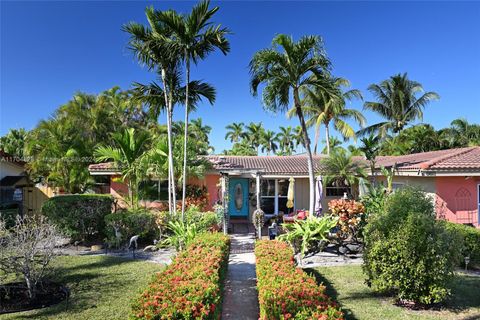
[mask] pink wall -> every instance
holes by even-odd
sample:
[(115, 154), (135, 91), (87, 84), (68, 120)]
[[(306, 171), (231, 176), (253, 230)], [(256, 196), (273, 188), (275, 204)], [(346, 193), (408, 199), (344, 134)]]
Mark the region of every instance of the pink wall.
[(110, 185), (110, 193), (116, 197), (122, 197), (126, 195), (128, 195), (128, 187), (126, 183), (121, 180), (121, 176), (111, 176)]
[(437, 217), (445, 219), (452, 222), (461, 223), (473, 223), (475, 226), (480, 227), (478, 219), (478, 184), (480, 184), (480, 178), (476, 177), (471, 177), (467, 179), (463, 176), (459, 177), (436, 177), (436, 191), (437, 195), (436, 200), (436, 205)]
[(220, 193), (218, 185), (220, 179), (220, 175), (216, 174), (206, 174), (204, 178), (202, 179), (191, 179), (188, 184), (193, 184), (202, 186), (206, 186), (208, 194), (209, 203), (206, 209), (207, 210), (213, 210), (213, 207), (215, 204), (219, 199), (220, 195)]

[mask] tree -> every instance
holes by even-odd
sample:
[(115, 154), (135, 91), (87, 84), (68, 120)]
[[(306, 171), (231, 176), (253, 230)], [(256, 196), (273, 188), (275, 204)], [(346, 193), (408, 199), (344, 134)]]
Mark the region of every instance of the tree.
[(16, 157), (20, 158), (24, 158), (24, 150), (26, 137), (28, 132), (23, 128), (17, 129), (10, 129), (8, 133), (0, 138), (0, 149), (9, 154)]
[(339, 149), (343, 149), (342, 144), (342, 143), (338, 138), (334, 137), (330, 138), (327, 146), (327, 142), (324, 140), (325, 146), (322, 150), (321, 153), (324, 154), (329, 155), (329, 152), (332, 151)]
[(275, 153), (278, 148), (277, 144), (278, 140), (277, 136), (274, 131), (268, 130), (266, 131), (265, 131), (262, 137), (262, 152), (266, 151), (267, 155), (270, 155), (270, 153)]
[(427, 92), (418, 97), (418, 94), (424, 91), (422, 85), (418, 82), (408, 79), (407, 73), (395, 75), (383, 81), (379, 84), (371, 84), (368, 89), (378, 101), (369, 102), (365, 102), (364, 108), (376, 112), (386, 120), (357, 131), (359, 135), (363, 135), (373, 133), (377, 133), (384, 138), (390, 132), (396, 135), (407, 125), (416, 120), (423, 120), (423, 110), (431, 101), (439, 99), (439, 95), (434, 92)]
[(310, 212), (314, 211), (315, 196), (314, 189), (314, 174), (312, 154), (307, 129), (302, 102), (300, 98), (300, 91), (307, 87), (324, 85), (323, 74), (330, 64), (324, 52), (321, 40), (318, 36), (304, 36), (296, 43), (291, 36), (280, 34), (273, 39), (271, 48), (264, 49), (255, 53), (250, 63), (251, 83), (252, 95), (257, 96), (260, 84), (264, 83), (262, 98), (265, 109), (275, 112), (286, 112), (290, 104), (290, 98), (293, 97), (293, 105), (303, 133), (303, 141), (307, 154), (310, 187), (309, 208)]
[[(333, 185), (337, 187), (348, 187), (351, 191), (354, 186), (359, 184), (360, 180), (367, 177), (362, 164), (353, 160), (352, 156), (345, 151), (341, 149), (333, 151), (328, 157), (321, 160), (320, 164), (321, 168), (320, 173), (324, 178), (324, 182), (328, 185)], [(351, 196), (354, 194), (348, 194)]]
[(365, 118), (358, 110), (346, 108), (346, 101), (351, 100), (355, 98), (362, 99), (360, 91), (355, 89), (346, 91), (342, 88), (350, 86), (349, 80), (343, 78), (329, 77), (327, 79), (328, 91), (323, 87), (316, 86), (304, 88), (304, 109), (306, 114), (309, 118), (307, 121), (307, 126), (311, 126), (315, 125), (316, 132), (314, 146), (314, 154), (316, 154), (318, 142), (320, 125), (324, 124), (325, 128), (326, 152), (330, 155), (330, 139), (329, 126), (332, 122), (335, 129), (346, 139), (355, 137), (355, 130), (344, 120), (353, 119), (362, 127), (365, 122)]
[(227, 155), (238, 156), (254, 156), (258, 155), (257, 151), (251, 146), (251, 144), (244, 140), (241, 141), (236, 143), (235, 142), (231, 150), (224, 150), (223, 154)]
[(157, 18), (164, 23), (172, 32), (172, 36), (166, 39), (169, 44), (177, 49), (185, 65), (186, 86), (185, 105), (185, 118), (184, 147), (183, 172), (182, 203), (182, 220), (184, 219), (185, 205), (187, 158), (187, 152), (189, 105), (190, 62), (196, 63), (200, 60), (204, 59), (212, 52), (218, 49), (225, 55), (229, 52), (230, 46), (226, 36), (229, 32), (227, 28), (223, 28), (219, 25), (212, 25), (211, 19), (215, 13), (219, 10), (219, 7), (209, 8), (210, 0), (203, 0), (192, 8), (192, 11), (187, 15), (181, 15), (173, 10), (158, 12)]
[(377, 136), (371, 135), (369, 136), (361, 139), (362, 144), (359, 149), (364, 154), (366, 159), (369, 161), (370, 165), (370, 169), (373, 180), (374, 184), (376, 180), (375, 175), (376, 169), (375, 171), (376, 163), (376, 158), (379, 154), (380, 150), (380, 138)]
[(293, 135), (295, 143), (295, 148), (297, 148), (298, 146), (302, 146), (304, 145), (303, 141), (304, 141), (303, 135), (304, 136), (303, 130), (301, 126), (300, 127), (299, 125), (294, 128), (294, 135)]
[(232, 143), (236, 143), (240, 142), (244, 137), (245, 139), (244, 127), (244, 123), (240, 122), (241, 123), (233, 123), (226, 126), (226, 128), (227, 132), (225, 136), (225, 140), (229, 139)]
[(265, 131), (261, 122), (257, 123), (252, 122), (246, 127), (245, 138), (256, 151), (257, 155), (259, 154), (259, 149), (262, 144), (262, 139), (264, 135)]
[(277, 137), (281, 151), (281, 153), (287, 155), (291, 155), (294, 148), (295, 140), (294, 141), (295, 138), (292, 130), (293, 130), (291, 126), (286, 127), (281, 126), (279, 127), (280, 131), (277, 135)]
[(129, 199), (132, 207), (136, 207), (137, 201), (138, 203), (137, 195), (139, 179), (145, 174), (141, 168), (144, 168), (141, 165), (142, 157), (147, 150), (147, 143), (150, 138), (146, 131), (137, 131), (132, 128), (124, 130), (123, 132), (116, 132), (112, 134), (113, 145), (102, 146), (98, 146), (95, 151), (95, 156), (98, 161), (114, 161), (117, 168), (121, 170), (123, 180), (127, 182), (129, 191)]

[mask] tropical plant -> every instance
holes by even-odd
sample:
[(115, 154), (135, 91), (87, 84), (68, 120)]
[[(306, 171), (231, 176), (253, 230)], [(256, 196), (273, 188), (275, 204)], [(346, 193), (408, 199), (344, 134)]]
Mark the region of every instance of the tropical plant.
[(376, 158), (379, 154), (380, 150), (380, 138), (372, 134), (367, 137), (361, 139), (362, 144), (359, 149), (364, 155), (366, 159), (370, 164), (370, 171), (374, 184), (376, 181)]
[(326, 141), (327, 140), (321, 141), (325, 143), (325, 147), (323, 148), (321, 152), (322, 154), (326, 154), (328, 155), (330, 151), (334, 151), (338, 149), (343, 149), (342, 144), (342, 143), (339, 139), (335, 137), (331, 137), (328, 141), (328, 147)]
[(269, 130), (266, 130), (263, 135), (262, 138), (262, 152), (266, 152), (268, 156), (270, 153), (274, 153), (277, 151), (278, 147), (277, 143), (278, 141), (277, 135), (273, 131)]
[(253, 148), (256, 150), (257, 155), (259, 154), (259, 150), (262, 143), (263, 137), (265, 133), (265, 131), (261, 122), (257, 123), (252, 122), (244, 129), (246, 129), (245, 134), (245, 139), (251, 146)]
[(379, 84), (371, 84), (368, 89), (378, 101), (369, 101), (364, 104), (365, 109), (373, 111), (377, 113), (385, 119), (385, 121), (367, 127), (358, 131), (359, 135), (374, 133), (384, 137), (390, 132), (396, 135), (406, 126), (414, 121), (423, 119), (423, 110), (431, 101), (439, 99), (439, 95), (434, 92), (425, 92), (419, 97), (416, 96), (424, 91), (422, 85), (418, 82), (408, 79), (407, 73), (395, 75), (383, 81)]
[[(327, 90), (324, 86), (320, 87), (316, 86), (304, 88), (303, 93), (305, 97), (303, 101), (305, 113), (308, 117), (307, 126), (315, 126), (315, 132), (314, 153), (316, 155), (319, 135), (319, 130), (321, 125), (325, 125), (325, 135), (327, 154), (330, 154), (330, 135), (329, 130), (330, 123), (333, 123), (334, 128), (346, 139), (355, 137), (355, 130), (344, 120), (353, 119), (362, 127), (365, 122), (365, 118), (358, 110), (346, 108), (346, 102), (355, 98), (362, 99), (360, 91), (355, 89), (344, 91), (343, 87), (350, 87), (350, 83), (347, 79), (328, 76), (326, 79)], [(294, 108), (290, 111), (294, 115)]]
[(229, 139), (232, 143), (238, 143), (243, 139), (245, 138), (244, 128), (244, 124), (242, 122), (238, 123), (233, 123), (226, 126), (226, 128), (227, 132), (225, 136), (225, 140)]
[(22, 159), (24, 156), (25, 141), (28, 133), (23, 127), (18, 129), (10, 129), (8, 133), (0, 138), (0, 149), (9, 154), (18, 158)]
[(163, 245), (172, 246), (178, 251), (184, 250), (194, 239), (197, 235), (198, 229), (195, 223), (186, 223), (182, 220), (172, 220), (174, 221), (169, 221), (167, 226), (168, 230), (172, 233), (169, 237), (162, 242)]
[(199, 60), (205, 59), (209, 54), (218, 49), (225, 55), (229, 52), (230, 46), (226, 36), (229, 32), (227, 28), (222, 28), (221, 25), (212, 25), (211, 20), (213, 16), (219, 9), (219, 7), (209, 8), (210, 0), (203, 0), (193, 7), (191, 11), (188, 15), (182, 15), (173, 10), (169, 10), (161, 12), (157, 12), (157, 18), (169, 28), (172, 33), (171, 37), (165, 38), (166, 42), (178, 52), (185, 65), (186, 88), (185, 103), (185, 118), (184, 147), (183, 172), (182, 199), (182, 218), (183, 220), (185, 209), (185, 194), (187, 173), (187, 151), (189, 106), (190, 63), (192, 62), (197, 64)]
[(296, 43), (291, 36), (280, 34), (273, 39), (271, 48), (264, 49), (255, 53), (250, 63), (251, 83), (252, 94), (257, 97), (260, 85), (264, 83), (262, 98), (265, 109), (274, 112), (287, 112), (292, 96), (295, 113), (299, 120), (303, 135), (302, 143), (305, 147), (307, 154), (310, 193), (309, 198), (309, 211), (313, 212), (315, 199), (314, 186), (315, 181), (312, 155), (304, 113), (303, 104), (301, 100), (301, 90), (308, 87), (324, 85), (324, 74), (330, 64), (324, 52), (321, 39), (317, 36), (304, 36)]
[(359, 184), (361, 180), (366, 178), (366, 174), (362, 163), (355, 161), (351, 155), (342, 149), (338, 149), (331, 153), (329, 157), (325, 158), (320, 161), (320, 173), (322, 176), (326, 185), (332, 185), (338, 187), (346, 187), (349, 191), (349, 196), (357, 196), (352, 194), (354, 186)]
[(288, 242), (293, 248), (296, 253), (300, 253), (300, 261), (305, 255), (314, 245), (318, 245), (322, 242), (328, 241), (327, 237), (330, 230), (336, 226), (339, 218), (329, 216), (317, 217), (312, 216), (304, 220), (298, 220), (290, 224), (284, 224), (283, 227), (287, 232), (278, 237), (279, 240)]
[(95, 151), (95, 154), (97, 161), (114, 161), (116, 167), (120, 169), (122, 173), (122, 178), (128, 185), (130, 203), (134, 208), (138, 202), (137, 194), (139, 179), (145, 175), (145, 173), (142, 169), (142, 158), (148, 149), (146, 144), (150, 138), (146, 131), (138, 131), (132, 128), (125, 130), (122, 132), (116, 132), (112, 134), (112, 139), (113, 145), (107, 146), (98, 146)]
[(295, 138), (293, 132), (293, 130), (291, 126), (287, 126), (287, 127), (280, 126), (279, 128), (280, 132), (277, 135), (277, 140), (278, 138), (281, 153), (285, 155), (290, 155), (294, 149), (295, 145)]
[(257, 151), (251, 146), (251, 144), (244, 140), (242, 141), (234, 144), (230, 150), (225, 150), (224, 149), (223, 154), (227, 155), (248, 156), (254, 156), (258, 155)]

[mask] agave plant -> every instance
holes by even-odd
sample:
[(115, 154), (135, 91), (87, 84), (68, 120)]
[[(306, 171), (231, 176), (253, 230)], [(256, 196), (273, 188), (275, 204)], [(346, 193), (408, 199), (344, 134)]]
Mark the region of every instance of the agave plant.
[(300, 253), (300, 259), (305, 256), (306, 252), (311, 249), (314, 244), (323, 241), (328, 241), (327, 237), (330, 230), (336, 226), (339, 219), (331, 216), (317, 217), (312, 216), (304, 220), (298, 220), (292, 224), (284, 224), (283, 226), (287, 233), (279, 236), (279, 240), (288, 242), (293, 248), (296, 253)]

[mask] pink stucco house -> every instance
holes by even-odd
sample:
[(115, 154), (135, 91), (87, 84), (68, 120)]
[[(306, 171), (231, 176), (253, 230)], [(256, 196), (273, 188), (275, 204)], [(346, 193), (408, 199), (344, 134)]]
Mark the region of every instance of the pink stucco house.
[[(295, 198), (293, 210), (306, 209), (309, 201), (307, 161), (305, 155), (283, 156), (231, 156), (213, 155), (207, 157), (211, 164), (211, 168), (202, 179), (192, 180), (188, 183), (202, 185), (207, 188), (210, 208), (228, 195), (228, 211), (231, 218), (251, 219), (259, 198), (261, 208), (268, 214), (289, 213), (292, 209), (286, 208), (288, 184), (291, 177), (295, 178)], [(431, 195), (435, 204), (438, 218), (464, 224), (469, 224), (479, 227), (480, 186), (480, 147), (469, 147), (398, 156), (382, 156), (377, 158), (377, 169), (375, 174), (379, 181), (383, 179), (380, 172), (381, 167), (396, 167), (393, 185), (394, 189), (407, 185), (418, 185)], [(109, 176), (109, 192), (119, 197), (127, 191), (125, 185), (117, 180), (118, 172), (109, 164), (91, 164), (89, 168), (92, 175)], [(330, 200), (342, 197), (347, 190), (331, 186), (325, 186), (322, 202), (324, 209)], [(325, 155), (318, 155), (314, 157), (315, 170), (320, 171), (320, 161)], [(363, 158), (357, 157), (357, 161), (368, 164)], [(158, 189), (164, 188), (161, 182), (158, 182)]]

